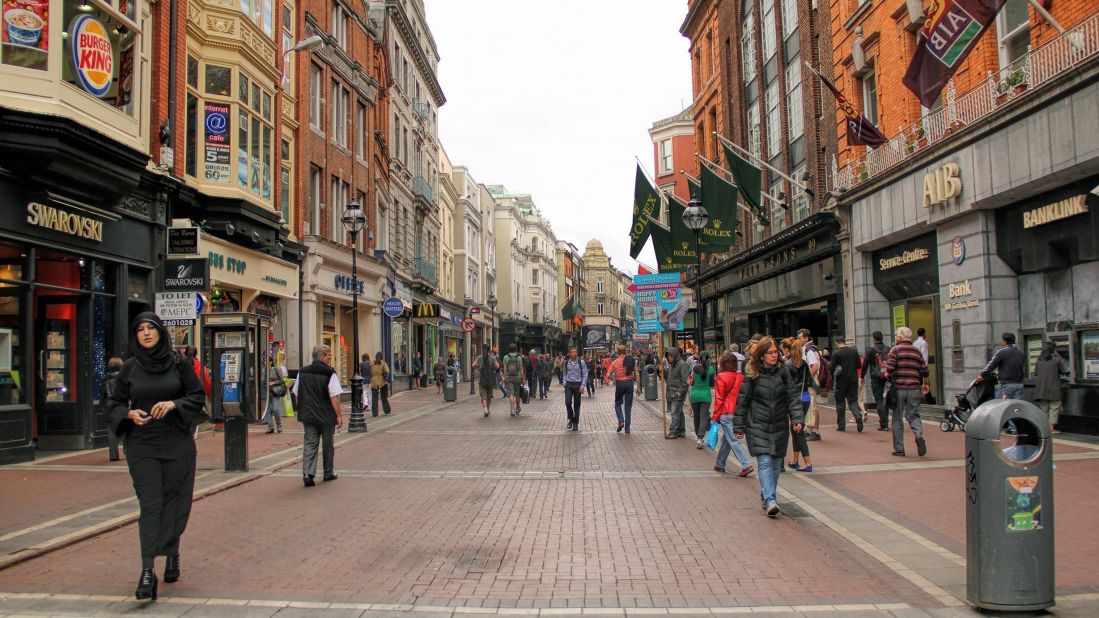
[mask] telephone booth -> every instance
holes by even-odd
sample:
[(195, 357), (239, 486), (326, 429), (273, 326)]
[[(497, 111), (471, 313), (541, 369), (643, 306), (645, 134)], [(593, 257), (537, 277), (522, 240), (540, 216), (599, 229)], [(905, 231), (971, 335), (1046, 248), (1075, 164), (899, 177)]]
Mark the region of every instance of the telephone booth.
[(215, 422), (224, 422), (225, 434), (225, 471), (248, 471), (248, 425), (260, 422), (267, 403), (267, 372), (269, 348), (267, 343), (269, 324), (268, 318), (250, 313), (209, 313), (200, 315), (203, 364), (211, 369), (212, 387), (210, 415)]

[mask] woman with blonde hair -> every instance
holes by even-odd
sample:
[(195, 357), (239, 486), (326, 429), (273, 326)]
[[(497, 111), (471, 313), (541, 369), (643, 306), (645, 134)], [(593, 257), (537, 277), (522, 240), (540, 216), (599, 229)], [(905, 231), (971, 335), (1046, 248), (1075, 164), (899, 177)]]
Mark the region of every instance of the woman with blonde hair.
[(761, 502), (766, 515), (773, 518), (778, 516), (781, 511), (777, 503), (778, 474), (781, 470), (786, 453), (791, 422), (795, 431), (802, 431), (803, 417), (793, 380), (788, 369), (780, 363), (778, 345), (771, 337), (763, 337), (751, 352), (745, 373), (746, 377), (739, 392), (734, 417), (734, 429), (739, 440), (747, 437), (749, 452), (757, 458), (757, 470), (759, 478)]
[[(788, 367), (794, 382), (797, 386), (798, 394), (803, 416), (807, 412), (809, 405), (809, 399), (808, 388), (811, 383), (808, 366), (804, 361), (802, 344), (792, 340), (790, 356), (788, 363)], [(795, 431), (792, 425), (790, 429), (793, 445), (793, 458), (787, 462), (790, 468), (803, 472), (811, 473), (813, 469), (812, 459), (804, 431)], [(799, 465), (799, 454), (801, 461)]]

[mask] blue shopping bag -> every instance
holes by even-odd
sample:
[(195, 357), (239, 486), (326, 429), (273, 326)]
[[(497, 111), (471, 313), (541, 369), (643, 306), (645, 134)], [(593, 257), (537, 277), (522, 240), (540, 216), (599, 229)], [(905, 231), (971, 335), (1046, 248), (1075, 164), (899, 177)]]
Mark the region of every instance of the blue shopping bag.
[(717, 422), (712, 422), (705, 439), (705, 445), (711, 449), (716, 449), (719, 443), (719, 436), (720, 426)]

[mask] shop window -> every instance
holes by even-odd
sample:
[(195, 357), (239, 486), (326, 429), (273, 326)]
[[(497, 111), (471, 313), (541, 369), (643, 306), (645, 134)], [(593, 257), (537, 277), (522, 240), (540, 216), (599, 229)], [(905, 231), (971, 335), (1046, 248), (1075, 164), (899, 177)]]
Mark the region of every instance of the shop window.
[(8, 287), (23, 279), (23, 265), (26, 259), (26, 254), (22, 247), (13, 244), (0, 242), (0, 288)]
[(237, 184), (240, 188), (247, 190), (266, 201), (271, 199), (271, 172), (273, 160), (273, 131), (270, 124), (271, 116), (271, 96), (253, 80), (247, 88), (246, 76), (241, 73), (238, 100)]
[(24, 349), (24, 333), (22, 328), (23, 316), (22, 318), (23, 289), (11, 290), (0, 290), (0, 406), (23, 404), (27, 403), (27, 384), (29, 376), (23, 367)]
[[(117, 6), (94, 4), (81, 0), (67, 0), (61, 4), (63, 27), (74, 31), (64, 30), (61, 37), (62, 80), (129, 115), (134, 113), (132, 97), (139, 73), (135, 69), (135, 50), (139, 48), (140, 31), (133, 19), (133, 1), (118, 2)], [(51, 3), (46, 0), (21, 0), (3, 3), (5, 34), (2, 56), (4, 64), (47, 70), (50, 40), (48, 7)], [(14, 44), (10, 39), (17, 30), (22, 36), (21, 43)]]
[(127, 298), (137, 300), (147, 301), (151, 298), (148, 292), (148, 282), (149, 276), (148, 271), (134, 268), (131, 267), (128, 271), (127, 276)]
[(92, 392), (94, 401), (99, 401), (102, 397), (102, 386), (106, 372), (107, 360), (112, 356), (121, 356), (121, 350), (108, 349), (108, 344), (115, 339), (113, 329), (114, 299), (105, 296), (95, 295), (92, 302), (93, 320), (91, 342), (92, 368)]
[(1099, 381), (1099, 330), (1088, 330), (1078, 332), (1078, 351), (1079, 360), (1077, 368), (1077, 375), (1079, 380), (1094, 381)]

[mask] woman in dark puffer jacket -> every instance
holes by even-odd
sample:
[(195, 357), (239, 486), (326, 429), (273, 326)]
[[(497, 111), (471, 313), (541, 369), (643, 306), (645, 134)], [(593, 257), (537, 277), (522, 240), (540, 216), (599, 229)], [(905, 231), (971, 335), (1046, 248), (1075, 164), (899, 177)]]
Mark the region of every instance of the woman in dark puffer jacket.
[(776, 517), (781, 512), (776, 499), (778, 475), (782, 468), (792, 423), (794, 431), (801, 431), (803, 420), (801, 406), (795, 391), (795, 382), (789, 374), (789, 370), (779, 362), (779, 350), (773, 338), (763, 337), (751, 352), (745, 371), (746, 379), (741, 386), (734, 415), (734, 428), (738, 439), (747, 438), (749, 452), (756, 457), (763, 509), (769, 517)]

